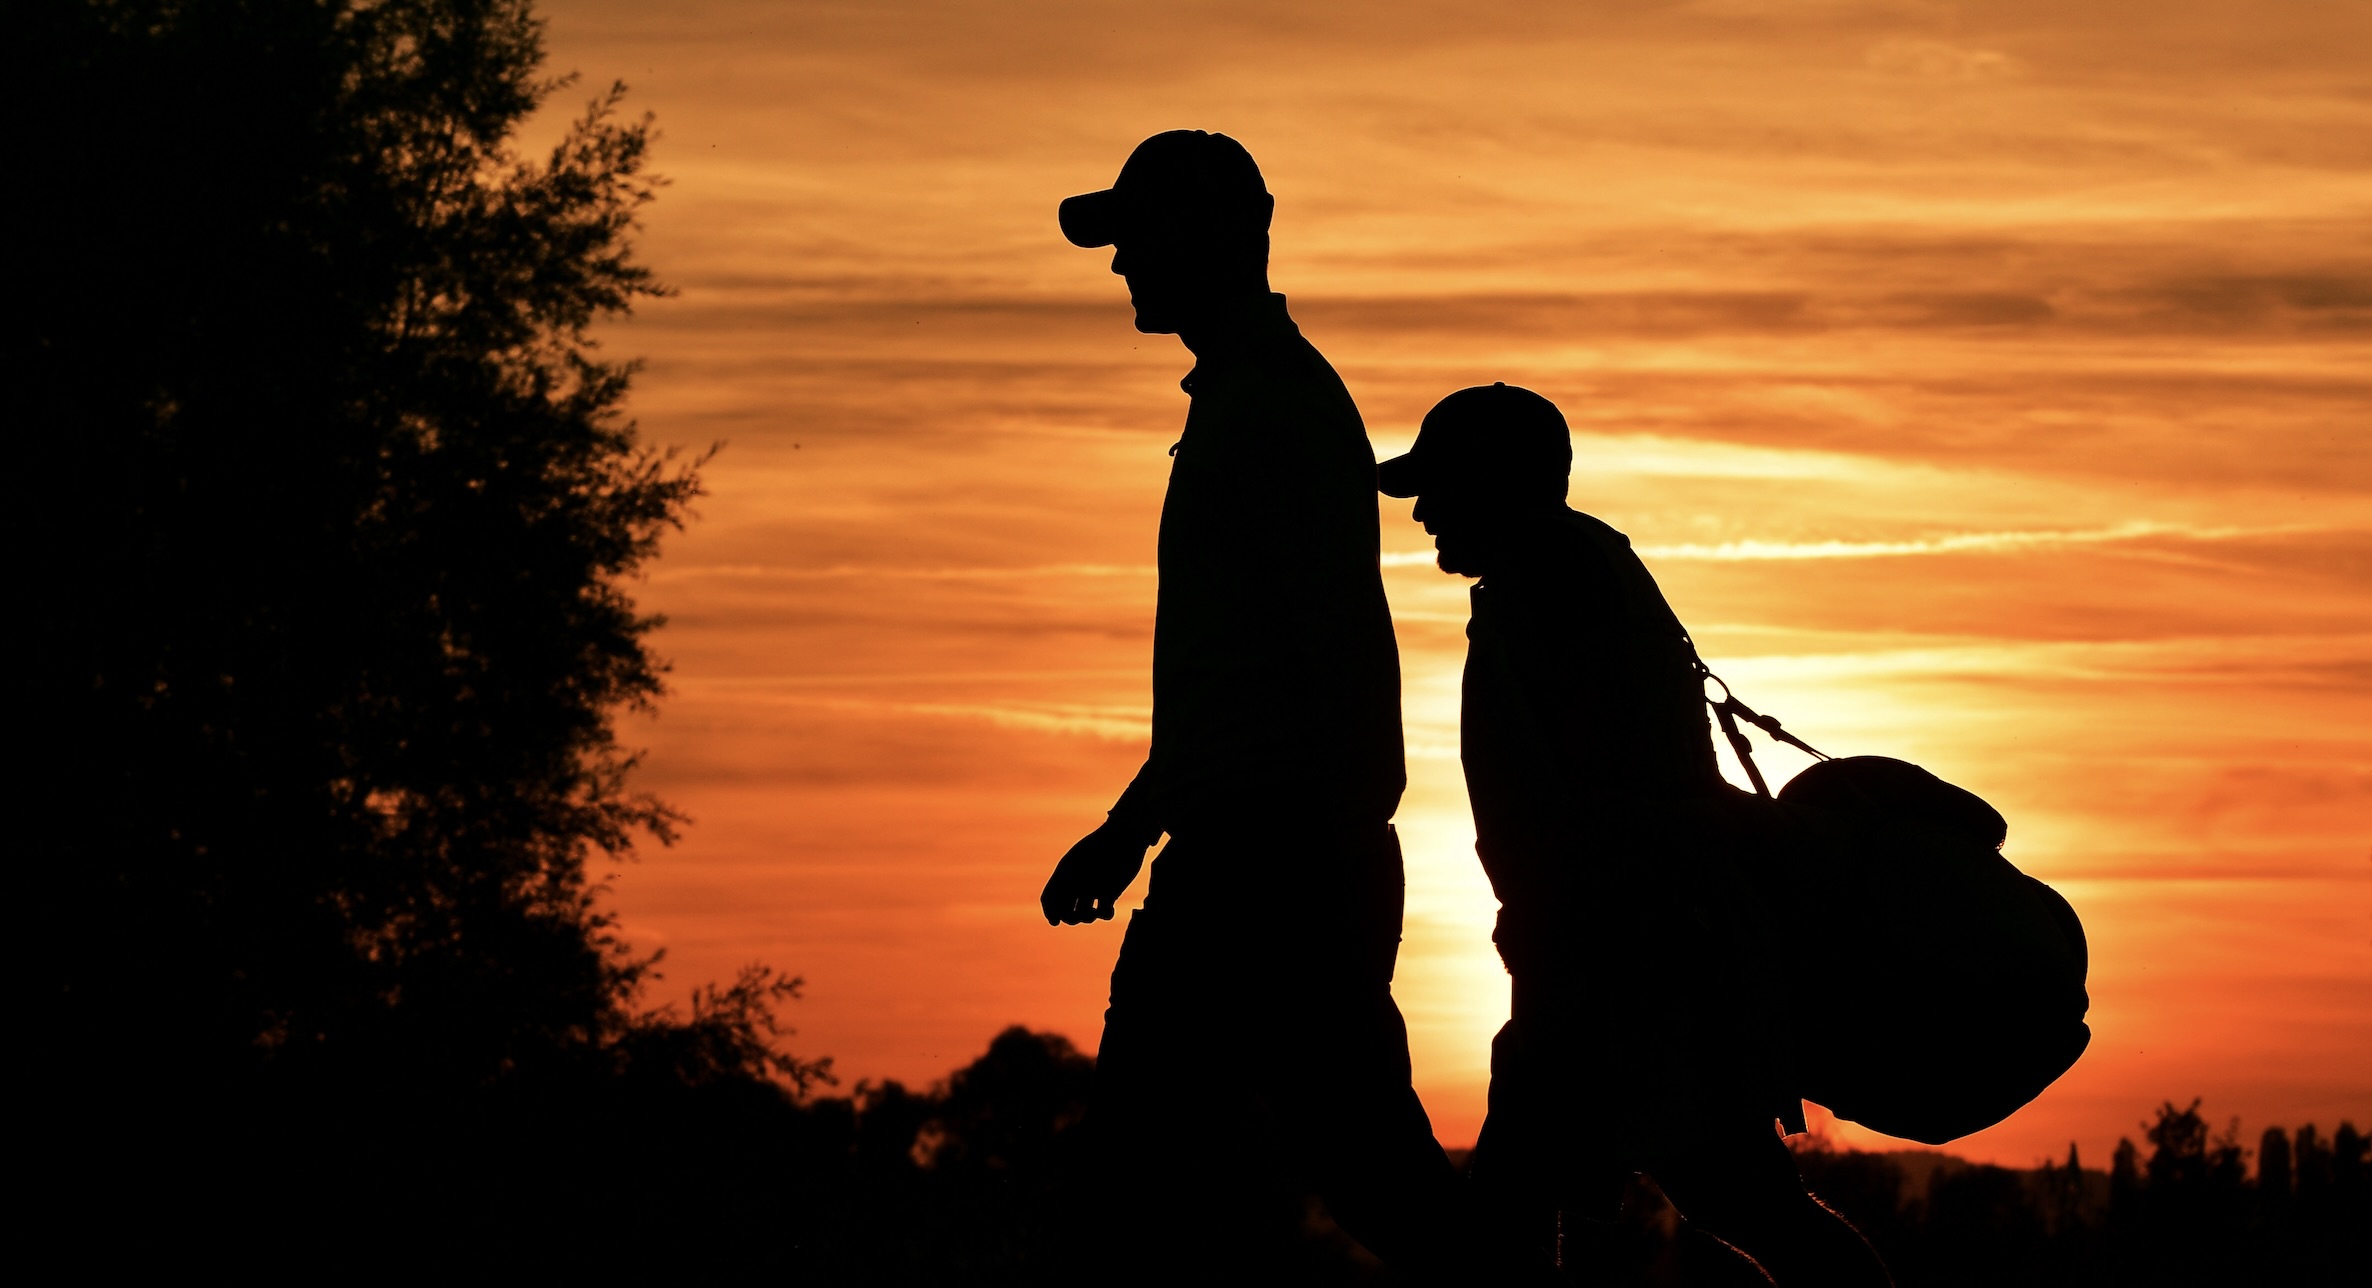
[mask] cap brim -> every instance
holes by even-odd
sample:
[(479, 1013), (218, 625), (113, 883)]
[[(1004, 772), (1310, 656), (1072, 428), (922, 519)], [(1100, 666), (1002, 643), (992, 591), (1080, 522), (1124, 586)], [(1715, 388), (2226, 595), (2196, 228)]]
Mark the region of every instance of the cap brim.
[(1094, 248), (1113, 245), (1118, 239), (1123, 213), (1120, 195), (1116, 190), (1108, 189), (1070, 197), (1059, 203), (1058, 216), (1063, 235), (1073, 244), (1082, 248)]
[(1413, 452), (1381, 462), (1377, 467), (1378, 489), (1382, 494), (1397, 498), (1411, 498), (1419, 495), (1423, 481), (1419, 462)]

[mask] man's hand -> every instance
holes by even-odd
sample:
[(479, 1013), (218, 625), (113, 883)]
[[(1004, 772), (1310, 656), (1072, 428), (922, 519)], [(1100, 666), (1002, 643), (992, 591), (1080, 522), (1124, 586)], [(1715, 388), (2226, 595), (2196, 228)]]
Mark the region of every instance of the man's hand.
[(1108, 821), (1072, 846), (1060, 861), (1041, 894), (1041, 907), (1050, 924), (1081, 924), (1113, 918), (1117, 900), (1143, 867), (1149, 843)]

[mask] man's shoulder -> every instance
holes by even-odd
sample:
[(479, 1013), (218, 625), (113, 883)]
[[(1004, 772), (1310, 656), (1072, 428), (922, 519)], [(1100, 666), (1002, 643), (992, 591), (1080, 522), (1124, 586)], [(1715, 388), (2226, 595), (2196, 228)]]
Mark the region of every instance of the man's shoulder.
[(1603, 549), (1618, 550), (1627, 554), (1633, 553), (1629, 537), (1601, 519), (1580, 510), (1567, 507), (1558, 517), (1558, 527), (1570, 535), (1572, 539)]
[(1360, 413), (1341, 379), (1307, 343), (1296, 339), (1266, 346), (1217, 371), (1198, 373), (1188, 420), (1190, 434), (1222, 453), (1252, 452), (1274, 463), (1300, 458), (1314, 467), (1355, 467), (1364, 472), (1357, 481), (1362, 495), (1372, 495), (1373, 454)]
[(1575, 613), (1601, 617), (1609, 605), (1626, 600), (1644, 569), (1625, 535), (1594, 516), (1566, 508), (1532, 527), (1526, 541), (1529, 550), (1518, 575), (1500, 577), (1505, 589), (1525, 604), (1527, 613), (1557, 620)]
[(1314, 346), (1296, 333), (1259, 337), (1210, 371), (1197, 373), (1194, 394), (1198, 402), (1239, 408), (1249, 415), (1268, 410), (1301, 415), (1341, 415), (1356, 419), (1356, 408), (1341, 377)]

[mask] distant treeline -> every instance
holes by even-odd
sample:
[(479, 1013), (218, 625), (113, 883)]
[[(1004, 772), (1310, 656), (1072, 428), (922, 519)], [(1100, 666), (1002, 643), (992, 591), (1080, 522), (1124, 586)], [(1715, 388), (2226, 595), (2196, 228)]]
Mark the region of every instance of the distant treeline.
[(2266, 1128), (2253, 1152), (2241, 1146), (2238, 1121), (2213, 1136), (2196, 1100), (2187, 1107), (2164, 1103), (2144, 1132), (2146, 1149), (2121, 1139), (2106, 1173), (2083, 1167), (2072, 1143), (2065, 1163), (2028, 1170), (2000, 1168), (1927, 1152), (1875, 1154), (1816, 1148), (1799, 1151), (1799, 1161), (1814, 1192), (1855, 1221), (1882, 1251), (1904, 1285), (2313, 1285), (2363, 1282), (2372, 1193), (2366, 1182), (2366, 1138), (2348, 1121), (2327, 1135), (2314, 1125)]
[[(1797, 1155), (1812, 1190), (1859, 1225), (1885, 1255), (1905, 1288), (1989, 1285), (2334, 1285), (2363, 1283), (2372, 1236), (2372, 1187), (2365, 1136), (2352, 1124), (2269, 1128), (2244, 1147), (2237, 1122), (2215, 1133), (2196, 1103), (2160, 1105), (2138, 1143), (2122, 1140), (2106, 1171), (2084, 1166), (2071, 1145), (2067, 1161), (2030, 1169), (1999, 1168), (1929, 1151), (1880, 1153), (1840, 1150), (1814, 1138)], [(1080, 1240), (1069, 1222), (1086, 1175), (1086, 1104), (1094, 1063), (1061, 1037), (1011, 1027), (982, 1056), (928, 1091), (886, 1082), (779, 1104), (768, 1134), (780, 1142), (779, 1203), (758, 1202), (784, 1232), (788, 1260), (811, 1281), (839, 1283), (1059, 1282), (1096, 1273), (1075, 1263)], [(1634, 1285), (1739, 1284), (1732, 1262), (1699, 1245), (1649, 1183), (1637, 1183), (1616, 1226), (1568, 1229), (1568, 1259), (1579, 1281)], [(1381, 1275), (1312, 1205), (1302, 1282), (1365, 1282)], [(1250, 1160), (1260, 1143), (1238, 1143)]]

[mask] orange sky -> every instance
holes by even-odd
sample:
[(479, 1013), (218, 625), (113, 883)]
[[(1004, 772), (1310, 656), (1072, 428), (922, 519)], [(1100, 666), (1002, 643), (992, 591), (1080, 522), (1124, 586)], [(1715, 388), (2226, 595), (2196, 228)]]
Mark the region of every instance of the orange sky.
[[(707, 471), (711, 494), (642, 588), (676, 668), (643, 779), (697, 819), (684, 841), (621, 872), (615, 898), (637, 943), (667, 949), (675, 990), (762, 959), (808, 977), (796, 1045), (857, 1076), (935, 1079), (1015, 1020), (1094, 1043), (1117, 927), (1048, 929), (1034, 906), (1047, 867), (1124, 785), (1146, 742), (1154, 530), (1189, 359), (1171, 338), (1137, 336), (1106, 256), (1062, 243), (1054, 202), (1107, 182), (1138, 138), (1180, 125), (1229, 131), (1254, 150), (1278, 199), (1273, 280), (1361, 402), (1380, 453), (1401, 450), (1425, 407), (1452, 388), (1504, 378), (1558, 400), (1576, 429), (1575, 503), (1630, 532), (1718, 671), (1826, 751), (1907, 756), (1987, 796), (2011, 818), (2010, 856), (2069, 895), (2093, 935), (2093, 1052), (2041, 1101), (1955, 1151), (2022, 1166), (2077, 1139), (2094, 1162), (2160, 1098), (2202, 1095), (2215, 1121), (2372, 1120), (2372, 180), (2372, 6), (2340, 3), (1757, 0), (1542, 4), (672, 3), (549, 1), (553, 67), (626, 82), (659, 123), (667, 190), (648, 216), (643, 253), (682, 292), (606, 335), (648, 361), (633, 410), (655, 441), (726, 447)], [(1404, 660), (1412, 785), (1400, 816), (1412, 887), (1400, 985), (1422, 1090), (1446, 1144), (1471, 1142), (1504, 993), (1454, 750), (1465, 583), (1433, 571), (1404, 502), (1383, 501), (1384, 549)]]

